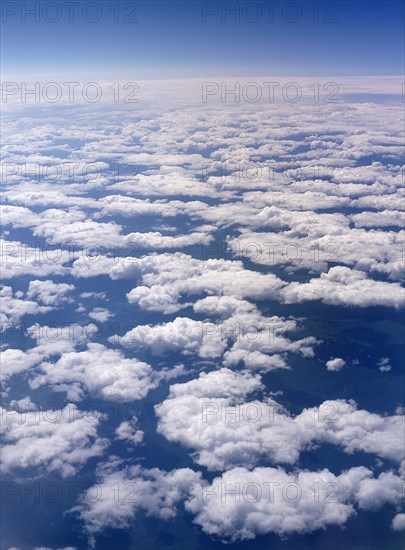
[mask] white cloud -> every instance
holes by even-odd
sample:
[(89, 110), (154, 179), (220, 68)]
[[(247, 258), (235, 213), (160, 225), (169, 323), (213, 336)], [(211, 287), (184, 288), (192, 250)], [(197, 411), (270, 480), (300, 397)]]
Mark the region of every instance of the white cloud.
[[(0, 351), (1, 365), (2, 366), (0, 376), (2, 383), (6, 382), (10, 377), (16, 374), (21, 374), (26, 371), (37, 365), (42, 361), (52, 356), (60, 356), (64, 353), (71, 351), (89, 341), (97, 332), (97, 327), (92, 324), (84, 325), (74, 324), (62, 326), (42, 326), (37, 323), (27, 328), (27, 335), (37, 342), (35, 346), (26, 350), (11, 348)], [(23, 330), (20, 337), (25, 338)]]
[(137, 429), (137, 424), (138, 420), (137, 417), (133, 417), (130, 421), (124, 421), (115, 429), (116, 439), (122, 440), (126, 440), (132, 444), (136, 445), (142, 442), (144, 434), (142, 430)]
[[(184, 317), (177, 317), (174, 321), (152, 326), (146, 325), (140, 325), (129, 331), (122, 337), (118, 341), (123, 345), (127, 347), (144, 347), (150, 349), (153, 354), (163, 354), (169, 351), (179, 351), (185, 355), (193, 353), (198, 354), (202, 357), (207, 358), (220, 357), (226, 347), (226, 342), (222, 340), (219, 333), (216, 338), (211, 338), (204, 342), (204, 323), (201, 321), (197, 321)], [(114, 342), (119, 338), (114, 336), (109, 339)]]
[(323, 402), (317, 407), (305, 409), (298, 415), (293, 416), (272, 398), (260, 400), (246, 397), (262, 389), (261, 378), (246, 372), (235, 372), (225, 368), (206, 374), (202, 373), (199, 378), (185, 383), (172, 385), (167, 399), (154, 407), (158, 420), (158, 431), (170, 441), (181, 444), (191, 450), (195, 461), (211, 470), (221, 470), (239, 466), (251, 467), (265, 459), (275, 463), (296, 463), (302, 451), (311, 449), (324, 442), (339, 446), (347, 453), (362, 451), (399, 462), (404, 458), (404, 440), (402, 416), (382, 416), (358, 409), (355, 403), (341, 400)]
[[(174, 384), (156, 409), (161, 434), (187, 448), (196, 462), (211, 469), (228, 470), (214, 482), (263, 481), (267, 479), (299, 484), (305, 494), (296, 502), (232, 502), (232, 497), (222, 504), (219, 491), (209, 503), (202, 500), (210, 486), (189, 468), (165, 472), (111, 462), (100, 468), (101, 500), (84, 499), (80, 511), (91, 535), (105, 527), (125, 526), (137, 510), (169, 519), (184, 500), (205, 532), (234, 540), (269, 532), (284, 535), (344, 524), (359, 508), (376, 509), (385, 502), (398, 507), (400, 480), (392, 471), (374, 478), (367, 468), (353, 468), (343, 474), (255, 467), (265, 460), (297, 465), (300, 453), (326, 443), (346, 453), (364, 452), (399, 462), (403, 457), (403, 425), (401, 417), (359, 410), (353, 401), (325, 401), (294, 416), (268, 396), (276, 396), (251, 372), (287, 368), (290, 352), (312, 358), (316, 341), (311, 337), (294, 340), (302, 322), (280, 316), (301, 308), (284, 306), (313, 300), (354, 307), (403, 305), (403, 288), (393, 281), (403, 281), (403, 123), (397, 105), (369, 102), (328, 104), (298, 103), (222, 104), (218, 95), (212, 104), (201, 106), (201, 81), (189, 80), (142, 83), (144, 94), (136, 121), (127, 117), (126, 105), (99, 113), (85, 109), (86, 140), (76, 119), (25, 117), (7, 120), (5, 161), (13, 172), (7, 174), (2, 215), (8, 238), (29, 234), (28, 242), (4, 241), (2, 249), (3, 278), (30, 276), (28, 292), (5, 293), (7, 323), (18, 324), (25, 315), (42, 313), (69, 302), (74, 286), (49, 279), (67, 276), (90, 278), (105, 274), (111, 278), (106, 295), (101, 277), (95, 284), (77, 281), (83, 299), (111, 300), (121, 278), (133, 282), (127, 297), (132, 308), (172, 315), (187, 307), (187, 316), (165, 319), (154, 314), (154, 325), (147, 325), (149, 316), (119, 343), (157, 354), (172, 352), (197, 355), (219, 370), (183, 384)], [(71, 336), (66, 328), (54, 339), (55, 328), (35, 325), (28, 331), (37, 343), (30, 349), (5, 349), (4, 380), (13, 375), (30, 380), (33, 388), (45, 385), (78, 400), (88, 394), (112, 400), (142, 399), (161, 382), (186, 373), (182, 364), (155, 372), (150, 365), (99, 344), (89, 344), (95, 327), (87, 335)], [(70, 434), (25, 433), (6, 445), (33, 445), (26, 462), (69, 473), (78, 468), (85, 452), (98, 454), (95, 436), (76, 424), (77, 445)], [(343, 89), (375, 93), (396, 93), (400, 101), (401, 78), (352, 78), (339, 79)], [(113, 427), (120, 448), (141, 442), (142, 432), (133, 418)], [(63, 164), (61, 181), (36, 181), (32, 175), (17, 172), (30, 162), (53, 171)], [(338, 502), (310, 501), (318, 476), (321, 492), (325, 482), (338, 484)], [(102, 323), (108, 321), (109, 309), (88, 303), (75, 309)], [(32, 401), (11, 394), (11, 406), (34, 413)], [(114, 174), (113, 166), (138, 165), (139, 175)], [(125, 487), (138, 482), (141, 502), (133, 502)], [(388, 358), (382, 357), (375, 366), (383, 373), (391, 368)], [(146, 248), (173, 250), (173, 254), (144, 254)], [(211, 413), (203, 423), (202, 408), (208, 399)], [(342, 366), (342, 358), (326, 362), (334, 370)], [(261, 414), (256, 422), (243, 418), (245, 412)], [(298, 79), (310, 99), (309, 79)], [(116, 481), (124, 496), (118, 499), (111, 489)], [(65, 173), (74, 167), (78, 170), (72, 183)], [(94, 165), (100, 165), (103, 175), (94, 179)], [(179, 252), (192, 245), (194, 257)], [(251, 369), (234, 373), (226, 367)], [(224, 422), (221, 418), (222, 404), (227, 407)], [(247, 258), (257, 266), (248, 270)], [(212, 242), (214, 233), (224, 242)], [(242, 421), (231, 420), (240, 411)], [(59, 311), (61, 326), (66, 312)]]
[(106, 293), (104, 292), (81, 292), (79, 296), (84, 299), (89, 299), (89, 298), (105, 300), (107, 299)]
[(281, 291), (282, 299), (287, 303), (299, 303), (314, 300), (319, 300), (327, 304), (363, 307), (376, 306), (383, 306), (399, 308), (404, 306), (404, 290), (399, 283), (390, 283), (369, 279), (365, 273), (357, 270), (353, 270), (347, 267), (338, 266), (329, 269), (328, 273), (323, 273), (317, 278), (313, 278), (307, 283), (292, 282)]
[(32, 315), (49, 312), (52, 308), (48, 306), (38, 304), (37, 301), (20, 299), (14, 295), (11, 286), (2, 286), (0, 289), (0, 294), (2, 306), (2, 310), (0, 314), (1, 330), (2, 331), (19, 324), (22, 317), (29, 314)]
[(3, 435), (2, 458), (2, 472), (31, 468), (43, 468), (49, 471), (58, 471), (64, 477), (74, 475), (83, 464), (92, 457), (101, 455), (108, 444), (108, 440), (97, 436), (97, 428), (102, 417), (100, 413), (93, 411), (80, 411), (74, 404), (69, 404), (62, 410), (43, 410), (18, 412), (1, 409), (2, 420), (1, 427)]
[(95, 308), (88, 313), (88, 316), (92, 319), (101, 323), (107, 322), (110, 318), (114, 316), (114, 314), (109, 310), (105, 308), (99, 307)]
[(29, 246), (23, 242), (0, 239), (2, 276), (4, 280), (25, 275), (30, 275), (36, 277), (45, 277), (51, 275), (65, 275), (68, 271), (66, 263), (75, 258), (78, 254), (71, 250), (59, 249), (35, 246)]
[(405, 530), (405, 514), (403, 513), (399, 513), (401, 514), (398, 514), (393, 518), (391, 526), (394, 531), (401, 531)]
[(0, 374), (2, 382), (6, 381), (7, 379), (16, 374), (19, 374), (39, 363), (42, 359), (43, 355), (34, 351), (29, 353), (18, 349), (14, 349), (10, 348), (0, 352), (1, 358), (1, 372)]
[(287, 212), (285, 208), (280, 209), (273, 206), (269, 208), (262, 208), (259, 216), (255, 217), (257, 228), (271, 226), (274, 231), (252, 231), (247, 217), (246, 222), (247, 228), (241, 228), (239, 237), (228, 238), (229, 250), (237, 256), (247, 257), (256, 264), (267, 266), (277, 265), (288, 266), (290, 270), (305, 269), (312, 271), (324, 271), (332, 264), (340, 264), (366, 272), (386, 273), (392, 279), (402, 280), (404, 276), (404, 269), (402, 261), (403, 231), (368, 230), (349, 227), (349, 219), (340, 214), (318, 214), (310, 210), (306, 212)]
[(108, 274), (112, 279), (131, 278), (137, 277), (141, 283), (127, 294), (129, 302), (138, 304), (142, 309), (172, 313), (184, 307), (179, 301), (182, 295), (190, 296), (205, 293), (212, 295), (229, 295), (238, 298), (266, 299), (276, 298), (278, 291), (285, 283), (273, 274), (264, 274), (244, 269), (241, 261), (210, 260), (204, 261), (193, 258), (188, 255), (180, 253), (168, 254), (152, 254), (139, 258), (123, 258), (119, 261), (113, 258), (101, 257), (92, 265), (84, 258), (80, 258), (74, 262), (73, 271), (74, 276), (81, 277), (88, 277), (100, 274)]
[(70, 351), (62, 355), (56, 363), (44, 362), (39, 366), (39, 373), (33, 376), (30, 383), (32, 388), (37, 388), (43, 385), (50, 385), (54, 391), (66, 392), (69, 399), (76, 401), (81, 399), (87, 393), (109, 400), (129, 401), (141, 399), (146, 396), (149, 391), (158, 385), (161, 377), (157, 371), (153, 371), (150, 365), (135, 359), (127, 358), (119, 351), (106, 348), (103, 344), (89, 343), (85, 351)]
[(152, 353), (160, 355), (169, 352), (180, 352), (185, 355), (196, 354), (205, 359), (220, 358), (225, 366), (233, 366), (243, 362), (246, 367), (265, 371), (281, 368), (288, 368), (286, 357), (287, 352), (298, 353), (307, 357), (312, 357), (314, 353), (312, 347), (317, 341), (313, 336), (293, 341), (286, 337), (285, 333), (298, 330), (295, 321), (277, 317), (263, 317), (255, 306), (246, 301), (228, 297), (209, 297), (194, 303), (194, 310), (199, 313), (207, 312), (225, 315), (233, 311), (233, 315), (219, 322), (199, 321), (184, 317), (178, 317), (173, 321), (157, 325), (139, 325), (120, 337), (116, 335), (109, 338), (110, 342), (120, 344), (126, 347), (149, 349)]
[(385, 373), (383, 372), (388, 372), (390, 371), (392, 367), (390, 363), (390, 359), (387, 357), (383, 357), (377, 362), (377, 366), (380, 371), (380, 372)]
[(398, 505), (401, 499), (402, 478), (390, 472), (384, 472), (376, 479), (366, 467), (354, 467), (337, 475), (326, 469), (316, 471), (298, 470), (288, 473), (281, 468), (262, 467), (251, 470), (242, 467), (234, 468), (208, 482), (201, 478), (201, 474), (188, 468), (183, 468), (166, 472), (156, 468), (148, 470), (138, 465), (126, 466), (114, 456), (109, 461), (98, 468), (98, 483), (83, 493), (79, 505), (71, 510), (78, 513), (88, 535), (91, 548), (95, 546), (95, 536), (108, 527), (125, 528), (140, 509), (145, 511), (147, 515), (169, 520), (176, 516), (179, 504), (184, 504), (185, 509), (194, 516), (193, 521), (202, 528), (205, 533), (220, 538), (227, 543), (250, 539), (268, 533), (275, 533), (281, 536), (307, 533), (333, 525), (342, 526), (356, 515), (356, 509), (377, 509), (387, 503)]
[[(100, 465), (98, 469), (98, 484), (88, 489), (81, 498), (81, 503), (72, 510), (78, 512), (90, 537), (108, 527), (122, 528), (128, 525), (130, 520), (138, 510), (143, 510), (149, 515), (163, 519), (172, 519), (176, 514), (176, 505), (182, 501), (189, 492), (191, 485), (199, 480), (202, 475), (188, 468), (183, 468), (166, 472), (156, 468), (148, 470), (138, 465), (125, 466), (117, 459), (112, 458), (109, 462)], [(94, 545), (94, 538), (90, 538), (93, 545)]]
[(268, 533), (275, 533), (281, 536), (306, 533), (325, 528), (331, 525), (342, 526), (357, 513), (353, 504), (360, 499), (359, 506), (363, 507), (362, 496), (367, 485), (372, 483), (384, 492), (379, 495), (377, 507), (381, 507), (386, 501), (399, 503), (402, 482), (400, 478), (392, 474), (392, 488), (396, 492), (389, 494), (384, 491), (386, 480), (381, 476), (375, 480), (371, 478), (373, 472), (363, 467), (356, 467), (336, 475), (325, 469), (317, 472), (299, 471), (288, 473), (280, 468), (256, 468), (251, 471), (241, 468), (234, 468), (200, 487), (196, 484), (191, 488), (192, 495), (185, 504), (186, 509), (195, 515), (194, 522), (201, 526), (205, 533), (233, 542), (249, 539)]
[(149, 232), (132, 232), (125, 235), (122, 234), (123, 227), (115, 222), (104, 222), (91, 219), (88, 213), (77, 209), (65, 210), (55, 208), (36, 213), (26, 208), (8, 205), (3, 208), (2, 213), (5, 219), (4, 223), (17, 228), (30, 228), (35, 237), (43, 237), (50, 245), (75, 246), (80, 249), (99, 247), (111, 249), (118, 247), (136, 247), (157, 249), (166, 248), (178, 248), (198, 244), (208, 244), (213, 238), (205, 231), (210, 226), (205, 226), (194, 232), (184, 235), (174, 235), (164, 236), (159, 231)]
[(71, 298), (65, 295), (75, 289), (74, 285), (63, 283), (55, 283), (50, 280), (46, 280), (42, 281), (38, 280), (30, 281), (27, 293), (27, 298), (36, 298), (45, 305), (53, 306), (57, 306), (64, 302), (71, 301)]
[(346, 364), (346, 363), (343, 359), (339, 358), (331, 358), (330, 360), (326, 362), (326, 366), (328, 371), (336, 372), (340, 371)]
[(390, 227), (394, 226), (402, 228), (405, 226), (405, 215), (403, 211), (399, 210), (384, 210), (380, 212), (372, 212), (368, 211), (352, 215), (351, 218), (356, 227)]

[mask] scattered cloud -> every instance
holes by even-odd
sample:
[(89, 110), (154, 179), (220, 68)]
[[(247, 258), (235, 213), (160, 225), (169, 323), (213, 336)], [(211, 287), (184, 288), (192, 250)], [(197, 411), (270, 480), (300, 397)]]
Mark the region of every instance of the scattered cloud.
[(330, 360), (326, 362), (326, 364), (327, 370), (333, 372), (337, 372), (341, 370), (346, 364), (346, 363), (343, 359), (339, 358), (331, 358)]

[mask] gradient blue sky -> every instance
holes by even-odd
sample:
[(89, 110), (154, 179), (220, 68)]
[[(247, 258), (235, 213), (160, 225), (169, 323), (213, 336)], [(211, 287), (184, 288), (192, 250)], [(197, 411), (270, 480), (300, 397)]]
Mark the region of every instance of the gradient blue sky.
[[(262, 6), (262, 14), (258, 21), (249, 23), (243, 15), (238, 23), (230, 15), (225, 22), (221, 22), (221, 8), (238, 4), (241, 9), (250, 2), (211, 2), (210, 10), (218, 7), (217, 13), (202, 20), (203, 3), (197, 0), (120, 2), (122, 10), (118, 22), (114, 22), (113, 0), (98, 1), (101, 17), (98, 22), (88, 23), (81, 14), (84, 0), (75, 9), (76, 15), (73, 22), (69, 22), (68, 9), (61, 0), (57, 0), (62, 7), (62, 18), (53, 24), (41, 15), (38, 23), (28, 14), (26, 22), (22, 21), (23, 2), (3, 2), (2, 35), (3, 54), (2, 65), (3, 78), (8, 75), (46, 76), (55, 75), (85, 75), (106, 79), (117, 77), (136, 79), (219, 76), (282, 75), (399, 75), (404, 73), (404, 25), (403, 2), (399, 0), (339, 0), (335, 2), (315, 2), (311, 0), (292, 2), (281, 0), (267, 2), (274, 6), (274, 22), (269, 22), (266, 2), (252, 2)], [(300, 6), (302, 13), (294, 24), (282, 18), (284, 4), (295, 4)], [(138, 23), (123, 23), (122, 18), (128, 15), (131, 3), (139, 6)], [(314, 22), (314, 7), (318, 3), (321, 22)], [(329, 23), (324, 21), (328, 16), (338, 21)], [(294, 7), (290, 6), (289, 18), (294, 16)], [(254, 7), (250, 6), (250, 17), (254, 18)], [(35, 2), (26, 2), (26, 7), (32, 7)], [(53, 17), (54, 13), (50, 7), (48, 17)], [(48, 2), (40, 2), (41, 9)], [(88, 9), (90, 18), (95, 13)]]

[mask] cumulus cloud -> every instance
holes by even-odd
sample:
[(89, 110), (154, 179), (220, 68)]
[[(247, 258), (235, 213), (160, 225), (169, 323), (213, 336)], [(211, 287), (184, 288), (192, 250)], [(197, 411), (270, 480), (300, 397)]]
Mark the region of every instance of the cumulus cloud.
[[(218, 94), (212, 105), (201, 106), (201, 81), (164, 82), (164, 113), (156, 108), (163, 103), (160, 84), (145, 82), (145, 101), (135, 120), (124, 110), (80, 115), (76, 120), (10, 116), (5, 127), (6, 136), (3, 222), (7, 227), (2, 247), (3, 279), (31, 278), (27, 293), (4, 290), (4, 327), (20, 323), (24, 315), (35, 315), (68, 305), (76, 287), (81, 299), (111, 300), (108, 311), (100, 302), (75, 309), (104, 324), (115, 312), (111, 297), (124, 285), (130, 309), (142, 320), (138, 326), (113, 342), (146, 354), (164, 355), (173, 352), (208, 360), (215, 371), (183, 384), (173, 384), (156, 409), (160, 434), (190, 451), (195, 462), (211, 470), (227, 470), (208, 482), (197, 472), (185, 468), (169, 472), (126, 465), (113, 458), (97, 472), (102, 498), (93, 500), (86, 492), (78, 509), (91, 537), (105, 527), (124, 527), (138, 510), (163, 518), (172, 518), (183, 502), (205, 532), (233, 542), (263, 533), (291, 534), (345, 524), (357, 508), (373, 510), (387, 502), (397, 510), (401, 483), (395, 472), (384, 472), (375, 478), (367, 468), (353, 468), (343, 473), (299, 471), (299, 455), (327, 442), (345, 453), (369, 453), (399, 463), (403, 458), (403, 418), (359, 410), (354, 401), (327, 400), (294, 415), (273, 399), (278, 391), (270, 392), (257, 372), (289, 368), (289, 353), (313, 358), (317, 341), (312, 337), (298, 338), (301, 321), (290, 316), (302, 304), (316, 299), (327, 305), (358, 307), (403, 305), (403, 152), (403, 125), (397, 105), (372, 101), (312, 105), (307, 102), (223, 105)], [(36, 343), (32, 348), (4, 349), (3, 381), (18, 375), (29, 380), (33, 390), (44, 386), (65, 393), (70, 400), (80, 400), (88, 395), (111, 400), (128, 401), (143, 399), (161, 382), (186, 373), (183, 365), (155, 370), (147, 363), (100, 344), (92, 344), (93, 324), (87, 334), (71, 336), (68, 328), (35, 325), (27, 331)], [(79, 416), (77, 425), (65, 419), (55, 433), (31, 424), (29, 430), (17, 432), (16, 422), (5, 434), (9, 468), (36, 466), (70, 475), (89, 457), (100, 455), (106, 443)], [(400, 94), (401, 78), (361, 79), (340, 79), (345, 90)], [(134, 417), (111, 427), (120, 447), (141, 443), (143, 433)], [(254, 499), (255, 484), (244, 495), (242, 487), (251, 482), (266, 486), (266, 479), (279, 483), (276, 503)], [(39, 414), (24, 394), (10, 395), (11, 409)], [(240, 501), (222, 500), (222, 483), (234, 487), (242, 481)], [(301, 488), (303, 494), (297, 501), (282, 494), (286, 483)], [(40, 177), (22, 173), (27, 162), (46, 170)], [(338, 500), (325, 500), (324, 484), (337, 488)], [(327, 369), (339, 370), (348, 359), (330, 358)], [(382, 373), (391, 369), (390, 359), (383, 357), (375, 365)], [(294, 469), (262, 467), (263, 461), (293, 465)], [(135, 173), (114, 173), (114, 165), (138, 168)], [(307, 83), (298, 79), (309, 98), (314, 96)], [(118, 498), (111, 489), (117, 483), (125, 498)], [(402, 514), (396, 515), (391, 526), (403, 525)], [(319, 500), (315, 500), (314, 487), (319, 480)], [(230, 367), (251, 370), (233, 373)], [(59, 311), (62, 326), (65, 312)]]
[(236, 372), (224, 368), (206, 374), (202, 373), (199, 378), (185, 383), (172, 385), (167, 399), (154, 407), (158, 420), (158, 431), (170, 441), (181, 444), (191, 450), (195, 461), (211, 470), (222, 470), (238, 466), (253, 467), (261, 460), (269, 460), (274, 463), (296, 463), (302, 451), (312, 449), (323, 442), (338, 446), (348, 453), (361, 451), (399, 462), (404, 459), (404, 439), (402, 419), (401, 415), (383, 416), (358, 409), (355, 403), (342, 400), (322, 402), (318, 407), (305, 409), (298, 415), (292, 415), (271, 397), (263, 400), (246, 397), (262, 389), (261, 378), (248, 372)]
[(65, 275), (69, 272), (66, 264), (80, 254), (68, 249), (58, 249), (36, 246), (30, 246), (26, 243), (19, 241), (15, 241), (0, 239), (2, 275), (3, 279), (10, 279), (26, 275), (37, 277), (46, 277), (52, 275)]
[(267, 299), (276, 298), (278, 291), (285, 283), (273, 274), (264, 274), (245, 269), (241, 261), (211, 260), (203, 261), (182, 253), (172, 254), (152, 254), (139, 258), (128, 258), (118, 262), (112, 258), (103, 257), (92, 266), (81, 257), (73, 263), (73, 272), (75, 276), (87, 277), (99, 274), (108, 274), (114, 279), (137, 277), (141, 283), (127, 294), (129, 302), (137, 304), (143, 309), (173, 313), (185, 306), (178, 302), (183, 295), (190, 296), (205, 293), (212, 295), (230, 295), (238, 298)]
[(380, 371), (380, 372), (385, 373), (383, 372), (388, 372), (390, 371), (392, 367), (390, 363), (390, 359), (387, 357), (383, 357), (378, 361), (377, 366)]
[(340, 371), (346, 364), (346, 363), (343, 359), (339, 358), (331, 358), (330, 360), (326, 362), (326, 363), (327, 370), (334, 372)]
[(42, 281), (38, 280), (29, 281), (29, 285), (27, 293), (27, 298), (35, 298), (45, 305), (53, 306), (57, 306), (66, 301), (71, 301), (71, 297), (65, 295), (67, 294), (75, 289), (74, 285), (63, 283), (55, 283), (50, 280), (46, 280)]
[[(333, 525), (342, 527), (347, 521), (355, 516), (358, 509), (370, 509), (370, 502), (363, 496), (373, 494), (373, 508), (377, 509), (387, 503), (396, 505), (400, 502), (402, 482), (400, 477), (391, 472), (385, 472), (375, 479), (371, 470), (364, 467), (354, 467), (337, 475), (326, 469), (316, 471), (298, 470), (288, 473), (284, 469), (260, 467), (250, 470), (239, 467), (228, 471), (208, 482), (202, 478), (201, 474), (186, 467), (166, 472), (156, 468), (146, 469), (138, 465), (128, 466), (112, 456), (108, 462), (100, 465), (98, 469), (98, 483), (85, 491), (78, 506), (72, 509), (83, 522), (91, 547), (96, 545), (95, 536), (108, 527), (125, 528), (138, 511), (143, 510), (147, 515), (166, 520), (172, 519), (181, 504), (193, 516), (193, 520), (206, 534), (217, 537), (227, 542), (237, 542), (268, 533), (274, 533), (282, 536), (307, 533)], [(386, 477), (390, 479), (390, 494), (385, 489)]]
[(355, 506), (357, 500), (360, 508), (365, 507), (362, 496), (368, 484), (373, 483), (377, 492), (382, 489), (383, 493), (378, 496), (378, 508), (386, 503), (399, 502), (401, 498), (401, 478), (391, 473), (393, 494), (384, 493), (385, 481), (382, 475), (378, 478), (372, 478), (372, 472), (364, 467), (352, 468), (337, 475), (325, 469), (318, 472), (300, 471), (289, 473), (280, 468), (265, 468), (261, 467), (250, 471), (244, 468), (235, 468), (214, 479), (201, 488), (196, 485), (191, 487), (192, 494), (185, 504), (186, 509), (195, 515), (194, 521), (208, 534), (233, 542), (249, 539), (268, 533), (275, 533), (281, 536), (315, 531), (331, 525), (342, 526), (357, 513)]
[(167, 248), (180, 248), (197, 244), (208, 244), (213, 238), (205, 231), (206, 225), (199, 230), (186, 235), (172, 235), (166, 236), (158, 231), (150, 232), (132, 232), (125, 235), (121, 234), (124, 228), (115, 222), (104, 222), (89, 218), (88, 213), (75, 209), (70, 210), (54, 209), (45, 210), (39, 213), (35, 213), (29, 209), (9, 205), (3, 207), (4, 224), (19, 228), (31, 228), (34, 236), (43, 238), (51, 245), (74, 246), (80, 248), (101, 247), (105, 249), (112, 249), (119, 246), (124, 247), (135, 247), (156, 249)]
[(184, 317), (178, 317), (173, 321), (157, 325), (138, 325), (121, 337), (117, 335), (110, 337), (110, 341), (128, 347), (149, 349), (152, 353), (160, 355), (169, 352), (180, 352), (185, 355), (195, 354), (205, 359), (221, 358), (224, 366), (232, 366), (242, 363), (249, 368), (265, 371), (281, 368), (288, 368), (286, 357), (287, 353), (298, 353), (307, 357), (313, 357), (313, 347), (317, 342), (316, 338), (308, 337), (294, 341), (287, 338), (286, 333), (297, 331), (296, 321), (277, 317), (264, 317), (253, 304), (246, 301), (227, 297), (209, 297), (196, 302), (193, 307), (196, 312), (201, 313), (205, 312), (224, 317), (220, 322), (198, 321)]
[(403, 513), (399, 513), (401, 514), (398, 514), (393, 518), (391, 526), (394, 531), (404, 531), (405, 529), (405, 514)]
[(137, 429), (137, 425), (138, 421), (137, 417), (133, 417), (130, 421), (124, 421), (115, 429), (116, 439), (125, 440), (129, 442), (134, 445), (141, 443), (143, 439), (144, 433), (142, 430)]
[(69, 404), (61, 410), (11, 411), (1, 408), (2, 421), (1, 426), (3, 439), (2, 454), (2, 472), (8, 472), (22, 470), (29, 468), (41, 468), (49, 472), (57, 471), (64, 477), (74, 475), (83, 464), (92, 457), (102, 455), (104, 450), (109, 445), (108, 440), (97, 435), (97, 429), (103, 416), (95, 411), (81, 411), (73, 404)]
[(323, 273), (317, 278), (313, 278), (307, 283), (292, 282), (288, 286), (281, 290), (282, 299), (287, 303), (299, 303), (314, 300), (319, 300), (327, 304), (362, 307), (377, 306), (383, 306), (399, 308), (404, 306), (404, 290), (399, 283), (391, 283), (369, 279), (366, 273), (341, 266), (337, 266), (330, 269), (327, 273)]
[[(92, 324), (84, 325), (74, 324), (62, 326), (55, 326), (51, 327), (37, 323), (27, 328), (27, 336), (36, 342), (36, 345), (25, 350), (10, 348), (0, 351), (1, 368), (0, 377), (2, 383), (6, 382), (10, 377), (16, 374), (21, 374), (42, 361), (53, 356), (60, 356), (88, 342), (97, 332), (97, 327)], [(24, 332), (21, 332), (21, 337), (25, 338)]]
[(119, 351), (107, 348), (103, 344), (89, 343), (85, 351), (71, 351), (63, 354), (56, 363), (44, 362), (39, 366), (39, 373), (33, 376), (30, 383), (32, 388), (37, 388), (44, 385), (50, 385), (54, 391), (66, 392), (69, 399), (76, 401), (80, 400), (87, 393), (109, 400), (131, 401), (141, 399), (146, 396), (149, 391), (157, 386), (161, 379), (161, 375), (153, 370), (150, 365), (136, 359), (127, 358)]
[[(207, 358), (220, 357), (226, 346), (226, 342), (222, 340), (219, 333), (216, 338), (211, 338), (204, 342), (204, 323), (201, 321), (197, 321), (184, 317), (177, 317), (174, 321), (152, 326), (148, 325), (140, 325), (127, 332), (123, 337), (119, 338), (119, 342), (126, 347), (144, 347), (150, 349), (153, 354), (162, 354), (169, 351), (174, 352), (179, 351), (185, 355), (193, 353), (198, 354), (202, 357)], [(114, 342), (118, 338), (114, 336), (109, 339)]]
[(356, 227), (394, 227), (392, 226), (403, 228), (405, 224), (405, 215), (403, 211), (397, 210), (383, 210), (380, 212), (363, 212), (358, 214), (354, 214), (351, 218)]
[(404, 269), (401, 265), (404, 231), (363, 229), (350, 227), (350, 220), (341, 214), (329, 213), (316, 214), (312, 210), (298, 212), (272, 206), (263, 208), (255, 218), (255, 223), (258, 229), (270, 227), (272, 231), (252, 231), (248, 216), (242, 223), (247, 226), (240, 229), (240, 236), (228, 239), (229, 251), (237, 256), (247, 257), (256, 264), (267, 266), (278, 265), (288, 266), (290, 270), (305, 269), (312, 271), (324, 271), (331, 265), (340, 264), (367, 272), (386, 273), (391, 279), (402, 280), (404, 276)]
[(92, 319), (101, 323), (107, 322), (110, 318), (114, 316), (114, 314), (109, 310), (105, 308), (99, 307), (95, 308), (89, 312), (88, 316)]
[(2, 306), (2, 310), (0, 314), (1, 330), (3, 331), (20, 323), (22, 317), (28, 314), (32, 315), (36, 314), (45, 313), (51, 310), (52, 308), (48, 306), (42, 305), (32, 300), (21, 299), (21, 296), (13, 293), (13, 289), (9, 286), (2, 286), (0, 289), (0, 295)]
[[(281, 468), (256, 468), (250, 471), (244, 468), (235, 468), (208, 482), (201, 478), (201, 474), (186, 468), (165, 472), (156, 468), (149, 470), (137, 466), (127, 467), (114, 458), (98, 468), (98, 484), (84, 492), (80, 504), (72, 510), (79, 514), (93, 547), (95, 543), (95, 535), (108, 527), (122, 528), (127, 526), (138, 510), (143, 510), (149, 515), (168, 520), (176, 516), (178, 504), (184, 504), (186, 510), (194, 516), (194, 522), (202, 528), (205, 533), (232, 542), (254, 538), (259, 535), (270, 533), (284, 535), (308, 533), (332, 525), (342, 526), (356, 514), (356, 509), (370, 509), (368, 499), (364, 500), (364, 494), (370, 494), (369, 487), (373, 487), (373, 508), (377, 509), (387, 503), (398, 504), (401, 498), (401, 478), (391, 472), (381, 474), (376, 479), (370, 470), (364, 467), (355, 467), (336, 475), (326, 469), (314, 472), (305, 470), (288, 473)], [(384, 490), (387, 476), (390, 480), (390, 493)], [(122, 492), (121, 498), (117, 498), (116, 491)], [(394, 522), (401, 524), (402, 520)]]
[[(81, 498), (81, 503), (72, 510), (79, 514), (94, 546), (94, 535), (108, 527), (121, 528), (126, 526), (137, 511), (142, 510), (149, 515), (163, 519), (173, 518), (176, 514), (176, 506), (182, 501), (189, 492), (191, 485), (199, 480), (202, 475), (188, 468), (183, 468), (166, 472), (156, 468), (148, 470), (138, 465), (126, 466), (115, 457), (97, 468), (98, 481), (97, 485), (88, 489)], [(117, 487), (121, 495), (119, 496), (114, 492), (113, 487)]]
[(19, 374), (37, 364), (41, 361), (43, 355), (34, 351), (27, 352), (17, 349), (10, 348), (0, 352), (2, 366), (0, 375), (2, 383), (8, 379), (15, 374)]

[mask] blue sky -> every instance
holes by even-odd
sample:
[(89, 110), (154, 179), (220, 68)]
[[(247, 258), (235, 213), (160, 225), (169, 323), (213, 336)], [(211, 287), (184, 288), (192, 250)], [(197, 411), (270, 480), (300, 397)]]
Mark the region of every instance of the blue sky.
[[(295, 2), (254, 2), (142, 1), (136, 2), (95, 2), (97, 8), (87, 7), (88, 1), (76, 6), (70, 23), (67, 3), (59, 2), (59, 16), (54, 3), (36, 2), (41, 11), (37, 23), (34, 15), (27, 14), (24, 22), (24, 2), (2, 2), (3, 52), (2, 75), (77, 75), (82, 73), (97, 78), (130, 78), (134, 79), (220, 76), (301, 75), (398, 75), (404, 73), (404, 29), (403, 2), (396, 0), (317, 2), (306, 0)], [(225, 10), (236, 6), (240, 11), (239, 21)], [(35, 2), (26, 2), (26, 9), (32, 9)], [(123, 22), (132, 16), (139, 22)], [(320, 20), (316, 21), (315, 6)], [(91, 24), (90, 19), (100, 19)], [(120, 12), (112, 11), (119, 6)], [(43, 11), (47, 4), (52, 6)]]

